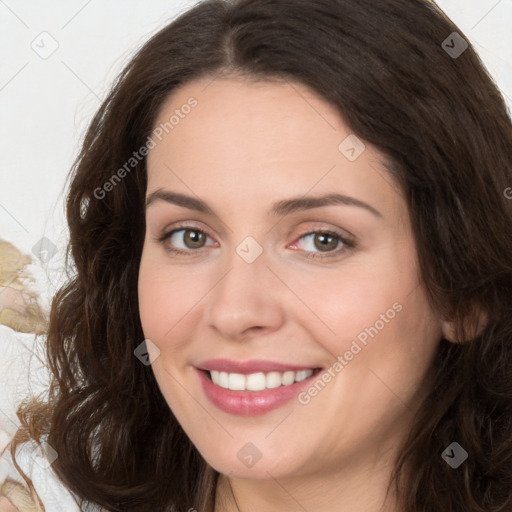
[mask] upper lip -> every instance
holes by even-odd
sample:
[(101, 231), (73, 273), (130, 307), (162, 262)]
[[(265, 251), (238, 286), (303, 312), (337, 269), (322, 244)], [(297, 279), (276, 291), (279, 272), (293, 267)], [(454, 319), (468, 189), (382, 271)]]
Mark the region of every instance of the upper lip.
[(240, 361), (224, 359), (211, 359), (198, 364), (196, 367), (202, 370), (213, 370), (230, 373), (248, 374), (260, 372), (267, 373), (273, 371), (281, 372), (290, 371), (296, 371), (312, 369), (318, 368), (314, 366), (305, 366), (281, 363), (272, 361), (260, 360), (256, 360)]

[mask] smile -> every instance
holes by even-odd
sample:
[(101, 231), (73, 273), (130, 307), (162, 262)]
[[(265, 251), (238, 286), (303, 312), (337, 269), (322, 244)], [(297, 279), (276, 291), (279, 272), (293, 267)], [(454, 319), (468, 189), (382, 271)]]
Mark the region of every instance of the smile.
[(282, 372), (272, 371), (267, 373), (259, 372), (253, 373), (246, 375), (238, 373), (231, 373), (214, 370), (208, 372), (213, 383), (225, 389), (236, 390), (241, 391), (245, 390), (250, 391), (258, 391), (277, 388), (281, 386), (288, 386), (304, 380), (313, 375), (314, 369), (291, 371)]
[(244, 416), (255, 416), (264, 414), (282, 406), (297, 396), (323, 368), (299, 366), (259, 360), (245, 361), (235, 361), (223, 359), (215, 359), (203, 363), (196, 368), (204, 395), (214, 406), (227, 413)]

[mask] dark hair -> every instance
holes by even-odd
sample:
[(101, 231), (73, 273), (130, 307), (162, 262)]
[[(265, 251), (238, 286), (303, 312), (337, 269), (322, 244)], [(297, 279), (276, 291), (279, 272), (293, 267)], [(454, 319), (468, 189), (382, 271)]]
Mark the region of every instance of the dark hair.
[[(200, 77), (237, 76), (255, 80), (287, 80), (304, 84), (335, 106), (352, 132), (375, 146), (385, 156), (389, 172), (405, 195), (409, 209), (423, 282), (433, 307), (456, 325), (457, 344), (440, 339), (426, 398), (420, 407), (392, 474), (401, 512), (503, 512), (512, 510), (512, 205), (503, 192), (512, 185), (512, 125), (503, 98), (471, 45), (459, 57), (449, 53), (442, 44), (454, 32), (468, 40), (432, 1), (423, 0), (208, 0), (195, 6), (153, 36), (126, 67), (92, 121), (72, 173), (67, 204), (70, 239), (66, 264), (74, 274), (53, 299), (47, 347), (53, 377), (48, 404), (27, 407), (19, 413), (32, 436), (48, 435), (47, 441), (59, 454), (52, 466), (63, 483), (83, 500), (96, 503), (111, 511), (213, 510), (218, 473), (207, 464), (181, 428), (159, 390), (152, 371), (135, 358), (132, 351), (144, 339), (138, 310), (137, 279), (145, 229), (144, 202), (147, 179), (144, 158), (100, 200), (95, 193), (148, 140), (163, 102), (179, 86)], [(470, 454), (464, 464), (454, 471), (440, 454), (455, 440)]]

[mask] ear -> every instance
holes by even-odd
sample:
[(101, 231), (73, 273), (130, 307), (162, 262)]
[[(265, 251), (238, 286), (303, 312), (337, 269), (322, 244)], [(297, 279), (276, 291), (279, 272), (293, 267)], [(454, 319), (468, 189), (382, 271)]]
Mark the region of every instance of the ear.
[(453, 343), (463, 343), (471, 340), (480, 335), (487, 325), (488, 321), (488, 316), (485, 312), (481, 311), (479, 313), (466, 317), (463, 323), (462, 333), (457, 333), (457, 322), (445, 320), (441, 325), (443, 337), (447, 340)]

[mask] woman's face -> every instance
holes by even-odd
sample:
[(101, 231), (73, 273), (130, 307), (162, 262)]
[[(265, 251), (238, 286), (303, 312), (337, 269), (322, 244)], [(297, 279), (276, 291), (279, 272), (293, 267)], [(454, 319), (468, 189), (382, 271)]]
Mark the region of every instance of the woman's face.
[(407, 207), (401, 193), (381, 164), (381, 154), (353, 136), (333, 107), (301, 84), (241, 81), (234, 79), (202, 79), (186, 84), (168, 99), (157, 120), (153, 148), (148, 156), (148, 180), (145, 239), (139, 275), (139, 298), (142, 327), (155, 356), (152, 368), (165, 400), (189, 437), (209, 464), (223, 474), (258, 479), (327, 474), (374, 462), (397, 443), (406, 430), (423, 395), (420, 388), (442, 334), (443, 324), (430, 308), (420, 278)]

